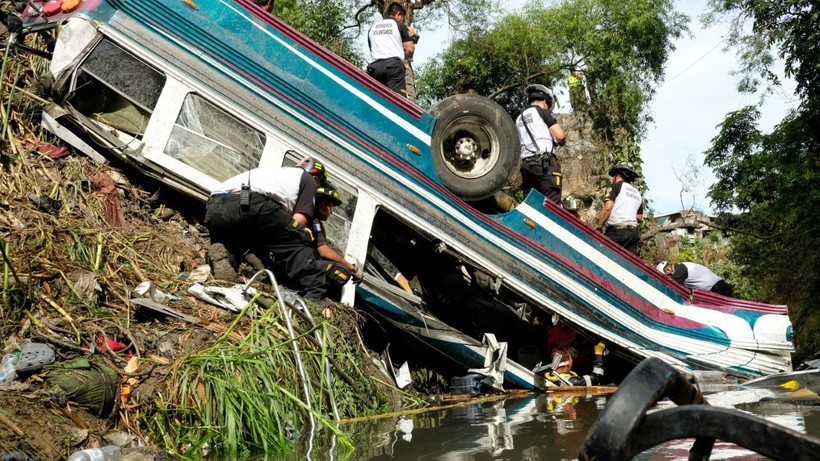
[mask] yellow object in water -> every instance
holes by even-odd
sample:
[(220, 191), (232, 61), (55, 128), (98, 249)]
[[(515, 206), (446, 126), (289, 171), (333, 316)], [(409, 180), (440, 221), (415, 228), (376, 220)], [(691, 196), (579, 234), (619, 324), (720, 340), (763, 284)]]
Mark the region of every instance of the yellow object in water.
[(795, 380), (790, 380), (780, 385), (780, 387), (793, 391), (800, 388), (800, 384)]

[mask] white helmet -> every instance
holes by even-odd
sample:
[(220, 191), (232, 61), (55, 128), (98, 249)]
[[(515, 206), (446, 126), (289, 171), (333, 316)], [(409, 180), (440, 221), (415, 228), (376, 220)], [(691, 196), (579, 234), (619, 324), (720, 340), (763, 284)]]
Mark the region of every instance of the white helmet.
[(662, 261), (656, 266), (657, 270), (663, 273), (665, 266), (669, 263), (666, 261)]

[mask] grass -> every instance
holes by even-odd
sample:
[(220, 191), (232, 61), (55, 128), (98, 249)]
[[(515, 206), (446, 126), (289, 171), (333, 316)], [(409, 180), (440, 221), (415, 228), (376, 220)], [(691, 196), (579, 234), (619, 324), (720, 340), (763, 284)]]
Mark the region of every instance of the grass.
[[(334, 420), (334, 404), (342, 415), (361, 414), (361, 407), (384, 407), (384, 397), (374, 390), (372, 382), (362, 374), (357, 353), (353, 353), (355, 346), (342, 341), (340, 345), (333, 343), (344, 337), (325, 320), (314, 326), (303, 320), (294, 325), (300, 333), (296, 336), (307, 381), (302, 380), (292, 342), (287, 332), (286, 323), (277, 306), (259, 311), (252, 302), (243, 311), (223, 335), (209, 347), (186, 356), (175, 363), (168, 381), (174, 383), (167, 398), (157, 404), (147, 420), (148, 431), (162, 438), (165, 447), (175, 447), (180, 456), (195, 457), (208, 450), (235, 456), (257, 453), (288, 453), (297, 442), (296, 433), (304, 433), (310, 426), (311, 415), (318, 429), (326, 434), (335, 435), (343, 450), (352, 450), (351, 442), (337, 426)], [(240, 329), (245, 330), (238, 340), (234, 333)], [(315, 335), (321, 338), (322, 348), (316, 345)], [(310, 399), (304, 398), (305, 388)], [(334, 367), (327, 358), (333, 358)], [(343, 373), (348, 379), (339, 378)]]

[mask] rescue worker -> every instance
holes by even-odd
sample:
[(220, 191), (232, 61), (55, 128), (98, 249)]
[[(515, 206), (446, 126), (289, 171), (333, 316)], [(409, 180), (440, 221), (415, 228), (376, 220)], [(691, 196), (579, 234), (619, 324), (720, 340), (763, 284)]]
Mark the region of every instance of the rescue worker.
[(552, 111), (555, 105), (555, 99), (551, 90), (543, 85), (536, 84), (528, 86), (526, 90), (529, 106), (517, 117), (516, 122), (520, 144), (521, 171), (523, 182), (523, 189), (526, 194), (529, 189), (534, 188), (544, 195), (548, 199), (560, 205), (562, 183), (560, 162), (555, 153), (555, 147), (564, 144), (566, 137), (566, 133), (558, 123)]
[(673, 263), (663, 261), (657, 265), (657, 269), (691, 290), (696, 288), (706, 290), (726, 296), (733, 297), (733, 288), (719, 276), (703, 265), (691, 262)]
[(535, 373), (539, 374), (543, 373), (546, 379), (561, 386), (592, 386), (599, 385), (603, 382), (604, 372), (604, 368), (603, 357), (606, 351), (606, 347), (605, 342), (601, 341), (593, 348), (595, 356), (591, 375), (579, 375), (572, 370), (573, 362), (573, 358), (569, 348), (562, 347), (554, 349), (551, 355), (552, 359), (551, 365), (547, 367), (536, 367)]
[(327, 281), (325, 275), (316, 265), (312, 247), (313, 237), (308, 224), (314, 214), (314, 198), (318, 187), (326, 184), (327, 174), (323, 164), (308, 156), (298, 167), (256, 168), (237, 175), (223, 182), (213, 190), (207, 201), (204, 224), (209, 230), (212, 243), (220, 243), (225, 246), (234, 269), (239, 266), (237, 256), (251, 250), (261, 250), (266, 258), (270, 257), (275, 275), (285, 277), (285, 283), (293, 286), (307, 301), (318, 302), (325, 298), (327, 291)]
[(610, 168), (609, 175), (613, 180), (606, 192), (603, 208), (599, 217), (596, 229), (632, 253), (637, 255), (638, 251), (637, 246), (640, 239), (640, 232), (639, 225), (643, 219), (643, 199), (640, 192), (630, 183), (638, 177), (636, 172), (626, 164), (616, 164)]
[(385, 11), (384, 18), (373, 25), (368, 32), (368, 43), (373, 61), (367, 67), (367, 73), (383, 84), (406, 97), (407, 95), (406, 88), (405, 59), (412, 59), (415, 49), (415, 43), (404, 21), (406, 16), (406, 10), (400, 3), (391, 3)]
[(562, 207), (568, 211), (582, 222), (586, 223), (586, 219), (580, 212), (580, 200), (573, 195), (575, 194), (569, 194), (562, 199)]
[(331, 216), (333, 207), (342, 204), (339, 192), (328, 182), (325, 186), (317, 188), (315, 210), (311, 228), (314, 238), (313, 246), (317, 257), (316, 264), (326, 275), (330, 284), (339, 286), (343, 285), (354, 275), (358, 273), (357, 265), (348, 261), (329, 245), (323, 222)]

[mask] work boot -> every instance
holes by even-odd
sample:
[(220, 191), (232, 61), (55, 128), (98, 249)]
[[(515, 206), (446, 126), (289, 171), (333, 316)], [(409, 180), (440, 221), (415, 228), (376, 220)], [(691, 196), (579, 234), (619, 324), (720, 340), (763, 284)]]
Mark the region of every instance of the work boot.
[(239, 276), (231, 262), (231, 255), (222, 243), (214, 243), (209, 246), (207, 257), (212, 269), (212, 273), (215, 279), (229, 281), (238, 281), (240, 280)]
[(246, 263), (250, 266), (256, 271), (260, 271), (266, 269), (264, 264), (259, 256), (252, 252), (248, 252), (250, 253), (245, 254), (244, 258)]

